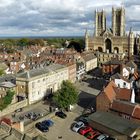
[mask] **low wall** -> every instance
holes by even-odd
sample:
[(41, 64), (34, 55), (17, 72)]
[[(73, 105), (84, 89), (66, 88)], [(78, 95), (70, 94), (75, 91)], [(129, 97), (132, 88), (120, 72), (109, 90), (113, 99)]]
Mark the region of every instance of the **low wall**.
[(14, 104), (9, 105), (7, 108), (1, 111), (0, 112), (0, 117), (1, 117), (10, 113), (11, 113), (20, 108), (22, 108), (28, 105), (28, 103), (27, 99), (22, 101), (21, 101)]

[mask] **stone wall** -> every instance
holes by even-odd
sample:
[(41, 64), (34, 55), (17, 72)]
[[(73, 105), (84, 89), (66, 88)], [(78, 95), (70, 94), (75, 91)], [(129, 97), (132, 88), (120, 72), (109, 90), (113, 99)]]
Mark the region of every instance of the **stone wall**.
[(1, 127), (3, 131), (7, 132), (6, 135), (0, 135), (0, 139), (6, 139), (4, 138), (8, 139), (12, 139), (11, 140), (13, 139), (20, 140), (48, 140), (46, 138), (40, 135), (34, 138), (31, 137), (27, 135), (26, 134), (19, 131), (14, 128), (12, 128), (8, 125), (6, 123), (2, 122), (0, 125), (0, 129)]
[(21, 101), (14, 104), (9, 105), (7, 108), (2, 111), (0, 111), (0, 117), (1, 117), (7, 114), (11, 113), (20, 108), (22, 108), (28, 105), (27, 99), (22, 101)]

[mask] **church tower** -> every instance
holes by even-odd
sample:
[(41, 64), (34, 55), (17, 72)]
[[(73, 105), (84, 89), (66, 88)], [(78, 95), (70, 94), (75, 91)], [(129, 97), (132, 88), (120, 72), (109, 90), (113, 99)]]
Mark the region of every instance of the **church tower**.
[(116, 36), (125, 36), (125, 9), (122, 7), (117, 9), (112, 8), (112, 25), (113, 35)]
[(89, 49), (89, 35), (87, 30), (86, 28), (85, 37), (85, 51), (88, 51)]
[(132, 29), (131, 27), (129, 32), (128, 39), (128, 56), (129, 60), (130, 58), (134, 53), (134, 43), (135, 37), (133, 31), (132, 33)]
[(106, 18), (105, 11), (103, 10), (100, 12), (99, 13), (96, 9), (95, 14), (95, 36), (101, 36), (101, 33), (106, 30)]

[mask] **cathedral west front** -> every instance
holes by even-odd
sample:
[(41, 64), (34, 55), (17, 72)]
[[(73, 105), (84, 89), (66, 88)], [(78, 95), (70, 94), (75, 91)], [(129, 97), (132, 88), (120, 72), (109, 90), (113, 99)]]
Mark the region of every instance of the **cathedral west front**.
[(92, 51), (96, 52), (98, 59), (98, 61), (99, 65), (106, 62), (111, 60), (113, 58), (117, 58), (120, 60), (121, 60), (125, 57), (130, 57), (133, 55), (134, 51), (134, 40), (135, 38), (131, 28), (128, 34), (126, 34), (125, 23), (125, 11), (124, 7), (120, 7), (122, 8), (112, 8), (112, 26), (111, 28), (107, 28), (106, 19), (106, 13), (104, 10), (100, 11), (96, 10), (95, 13), (95, 29), (94, 34), (93, 36), (89, 36), (88, 32), (86, 30), (85, 39), (85, 50), (88, 51)]

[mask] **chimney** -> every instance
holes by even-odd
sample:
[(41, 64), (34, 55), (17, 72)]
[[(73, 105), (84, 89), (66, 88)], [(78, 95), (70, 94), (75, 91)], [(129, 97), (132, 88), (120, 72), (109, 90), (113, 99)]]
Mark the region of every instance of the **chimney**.
[(135, 93), (134, 89), (132, 89), (131, 102), (131, 103), (135, 103)]

